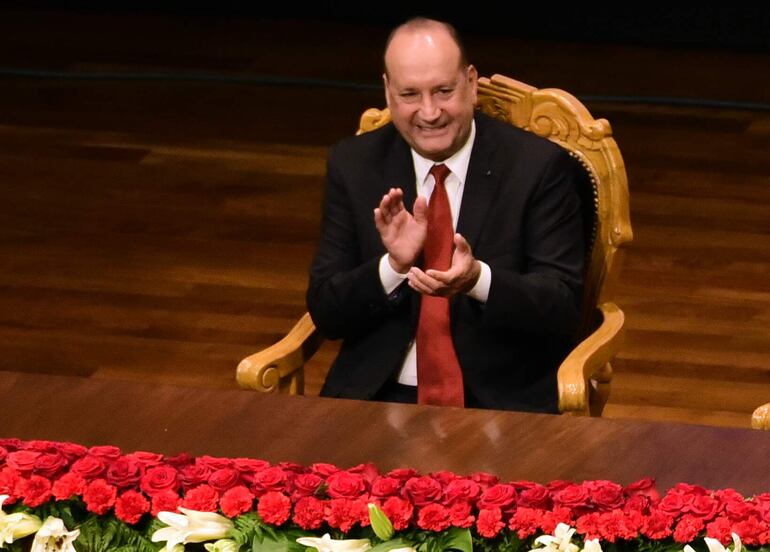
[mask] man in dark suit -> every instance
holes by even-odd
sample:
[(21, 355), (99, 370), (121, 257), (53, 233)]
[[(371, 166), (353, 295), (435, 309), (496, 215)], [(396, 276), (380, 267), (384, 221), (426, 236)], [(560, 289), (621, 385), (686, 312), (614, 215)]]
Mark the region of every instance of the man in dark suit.
[[(433, 353), (451, 358), (458, 371), (438, 379), (457, 380), (460, 403), (427, 399), (420, 402), (490, 408), (557, 412), (556, 368), (571, 347), (579, 318), (584, 252), (580, 207), (575, 184), (579, 168), (563, 149), (545, 140), (473, 111), (477, 92), (477, 72), (467, 61), (454, 29), (438, 21), (415, 19), (394, 30), (386, 46), (384, 84), (393, 123), (373, 132), (341, 141), (330, 152), (321, 239), (311, 268), (307, 302), (314, 323), (325, 336), (344, 340), (322, 390), (324, 396), (415, 402), (428, 389), (429, 373), (419, 362)], [(444, 266), (424, 266), (435, 232), (430, 213), (440, 205), (433, 190), (441, 190), (451, 213), (450, 252)], [(437, 299), (448, 303), (447, 341), (436, 343), (423, 320), (428, 303)], [(446, 177), (433, 172), (436, 164), (444, 166)]]

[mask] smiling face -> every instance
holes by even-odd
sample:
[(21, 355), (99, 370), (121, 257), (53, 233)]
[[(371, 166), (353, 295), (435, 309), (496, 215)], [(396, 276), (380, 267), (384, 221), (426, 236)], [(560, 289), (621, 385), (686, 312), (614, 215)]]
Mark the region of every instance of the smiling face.
[(394, 124), (409, 145), (419, 154), (434, 161), (443, 161), (458, 151), (464, 144), (470, 133), (477, 92), (477, 73), (473, 65), (463, 65), (460, 49), (442, 25), (436, 24), (413, 29), (403, 28), (394, 35), (385, 54), (386, 73), (383, 77), (387, 102)]

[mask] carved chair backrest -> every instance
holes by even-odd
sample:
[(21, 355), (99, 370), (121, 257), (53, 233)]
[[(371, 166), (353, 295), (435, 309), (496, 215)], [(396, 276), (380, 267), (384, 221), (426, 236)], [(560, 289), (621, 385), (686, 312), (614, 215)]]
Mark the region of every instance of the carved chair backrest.
[[(585, 168), (586, 178), (579, 192), (583, 201), (586, 237), (588, 245), (580, 338), (591, 333), (597, 322), (595, 315), (597, 305), (610, 299), (612, 268), (618, 260), (618, 249), (633, 238), (630, 222), (627, 179), (623, 160), (606, 119), (594, 119), (582, 103), (572, 95), (560, 89), (540, 89), (501, 75), (494, 75), (490, 78), (480, 77), (477, 108), (491, 116), (550, 140), (564, 148)], [(390, 122), (390, 112), (386, 109), (368, 109), (361, 117), (358, 134), (378, 128)]]

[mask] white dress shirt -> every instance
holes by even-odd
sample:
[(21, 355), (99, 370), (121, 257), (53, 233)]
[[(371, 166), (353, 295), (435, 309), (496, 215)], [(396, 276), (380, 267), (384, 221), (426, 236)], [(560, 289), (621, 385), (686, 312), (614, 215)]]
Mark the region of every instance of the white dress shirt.
[[(444, 181), (449, 201), (452, 216), (453, 228), (456, 230), (469, 162), (476, 131), (474, 120), (468, 139), (461, 149), (449, 158), (441, 162), (447, 166), (451, 172)], [(436, 179), (429, 173), (432, 166), (437, 163), (421, 156), (412, 149), (411, 152), (415, 169), (417, 195), (427, 198), (429, 203)], [(387, 253), (381, 257), (379, 265), (379, 274), (385, 293), (389, 294), (405, 280), (408, 275), (396, 272), (389, 263)], [(414, 339), (409, 346), (398, 379), (399, 383), (413, 386), (417, 386), (416, 351)], [(480, 260), (481, 272), (476, 285), (466, 294), (484, 304), (487, 299), (491, 283), (491, 268), (485, 263)]]

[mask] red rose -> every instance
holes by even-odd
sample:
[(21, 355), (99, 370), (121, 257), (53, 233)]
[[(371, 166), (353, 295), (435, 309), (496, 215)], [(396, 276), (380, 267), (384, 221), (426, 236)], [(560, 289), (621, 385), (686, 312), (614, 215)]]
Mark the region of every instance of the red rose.
[(548, 510), (552, 507), (550, 492), (547, 488), (541, 485), (535, 485), (530, 488), (523, 490), (519, 493), (517, 503), (519, 507), (525, 507), (543, 510)]
[(51, 484), (49, 480), (44, 477), (36, 475), (32, 475), (29, 479), (19, 481), (20, 487), (20, 494), (22, 495), (24, 504), (32, 508), (37, 507), (47, 502), (51, 497)]
[(129, 524), (135, 524), (139, 522), (143, 515), (150, 510), (150, 502), (140, 493), (133, 490), (129, 490), (120, 495), (115, 504), (115, 514), (117, 518)]
[(88, 449), (88, 454), (95, 457), (99, 458), (107, 462), (111, 462), (117, 460), (121, 455), (121, 451), (118, 447), (112, 446), (95, 446)]
[(179, 487), (179, 481), (178, 472), (173, 468), (169, 466), (159, 466), (148, 469), (141, 479), (140, 483), (140, 487), (142, 491), (151, 497), (161, 491), (168, 490), (177, 491)]
[(610, 511), (621, 507), (624, 501), (623, 488), (620, 484), (609, 481), (600, 480), (596, 481), (588, 482), (586, 486), (588, 487), (591, 497), (591, 502), (601, 511)]
[(13, 452), (8, 454), (6, 461), (7, 466), (13, 469), (23, 476), (27, 477), (32, 474), (35, 464), (42, 452), (24, 450)]
[(515, 531), (519, 539), (524, 539), (538, 532), (540, 528), (540, 524), (544, 514), (544, 510), (526, 507), (519, 507), (510, 519), (508, 525), (509, 529)]
[(70, 463), (86, 455), (88, 449), (82, 445), (66, 442), (56, 443), (56, 450), (66, 458)]
[(414, 509), (412, 503), (408, 500), (397, 497), (388, 497), (382, 505), (381, 508), (393, 525), (394, 529), (397, 531), (403, 530), (409, 527), (413, 514)]
[(259, 498), (257, 509), (258, 513), (264, 522), (273, 525), (281, 525), (288, 520), (291, 510), (291, 502), (289, 498), (281, 492), (270, 492), (266, 493)]
[(357, 498), (363, 495), (366, 491), (366, 485), (362, 476), (344, 471), (334, 473), (326, 480), (327, 488), (327, 493), (330, 498)]
[(409, 468), (400, 468), (389, 471), (386, 475), (404, 482), (410, 479), (415, 478), (420, 476), (417, 470)]
[(214, 471), (210, 476), (208, 482), (209, 485), (220, 493), (222, 493), (229, 489), (242, 483), (240, 477), (240, 472), (233, 468), (224, 468)]
[(346, 471), (353, 474), (357, 474), (361, 476), (367, 484), (367, 486), (371, 484), (380, 474), (376, 466), (372, 463), (364, 463), (350, 468)]
[(76, 473), (70, 472), (61, 477), (53, 484), (52, 491), (53, 496), (58, 500), (67, 500), (72, 498), (81, 496), (84, 492), (86, 488), (86, 480)]
[(474, 524), (475, 518), (471, 513), (472, 509), (470, 503), (461, 500), (457, 500), (449, 506), (450, 520), (452, 527), (469, 528)]
[(228, 458), (215, 457), (206, 455), (196, 458), (195, 463), (206, 467), (213, 471), (226, 468), (231, 468), (233, 464), (232, 460)]
[(285, 462), (279, 462), (276, 466), (285, 471), (290, 478), (294, 475), (307, 472), (306, 471), (305, 467), (300, 464), (293, 462), (283, 461)]
[(495, 475), (489, 473), (483, 472), (476, 472), (471, 475), (470, 479), (479, 484), (482, 490), (486, 490), (486, 489), (498, 484), (499, 480)]
[(0, 472), (0, 494), (8, 495), (11, 498), (7, 499), (6, 505), (13, 503), (17, 497), (16, 491), (20, 478), (17, 472), (11, 468), (5, 467)]
[(6, 459), (8, 454), (8, 450), (4, 447), (0, 446), (0, 466), (4, 465)]
[(481, 493), (481, 486), (476, 482), (470, 479), (463, 478), (459, 478), (452, 481), (444, 488), (445, 503), (450, 504), (459, 501), (475, 503)]
[(627, 499), (623, 507), (623, 512), (637, 512), (645, 515), (649, 513), (652, 502), (648, 495), (636, 494)]
[(301, 497), (311, 496), (315, 495), (323, 481), (318, 475), (311, 473), (301, 474), (292, 480), (292, 486), (293, 490), (292, 494), (292, 498), (296, 500)]
[(315, 463), (310, 466), (310, 472), (315, 474), (324, 479), (336, 472), (341, 471), (340, 468), (333, 464), (325, 463)]
[(14, 438), (5, 438), (0, 440), (0, 446), (4, 447), (8, 452), (12, 452), (18, 450), (23, 447), (23, 443), (20, 439)]
[(552, 496), (554, 504), (560, 506), (579, 510), (584, 509), (587, 507), (589, 500), (589, 492), (583, 485), (571, 484), (554, 493)]
[(216, 512), (218, 508), (219, 493), (209, 485), (203, 484), (188, 491), (181, 502), (181, 506), (188, 509), (204, 512)]
[(282, 492), (288, 487), (288, 475), (280, 468), (276, 467), (272, 467), (256, 473), (252, 485), (252, 490), (258, 497), (268, 492)]
[(44, 452), (48, 452), (48, 453), (56, 451), (56, 442), (48, 440), (30, 440), (24, 445), (24, 449), (31, 451)]
[(670, 490), (678, 493), (682, 493), (686, 495), (700, 495), (709, 494), (708, 490), (700, 486), (684, 483), (678, 483)]
[(490, 508), (482, 508), (479, 512), (476, 524), (477, 531), (482, 537), (489, 538), (495, 538), (506, 525), (502, 522), (502, 513), (499, 507), (492, 507)]
[(48, 479), (54, 479), (66, 468), (67, 464), (66, 458), (58, 452), (52, 453), (42, 453), (37, 459), (32, 472)]
[(87, 480), (95, 479), (103, 477), (107, 467), (105, 463), (101, 458), (94, 456), (87, 456), (75, 461), (70, 468), (70, 472), (78, 474)]
[(655, 480), (652, 478), (644, 478), (628, 485), (624, 490), (625, 494), (630, 497), (641, 495), (648, 497), (652, 502), (656, 502), (661, 498), (655, 486)]
[(177, 470), (181, 470), (183, 467), (191, 465), (194, 463), (194, 459), (190, 455), (186, 453), (181, 453), (175, 456), (166, 458), (164, 463), (169, 466), (173, 467)]
[(697, 517), (701, 518), (705, 521), (709, 521), (715, 517), (720, 507), (719, 501), (707, 495), (696, 495), (686, 508), (686, 511)]
[(98, 515), (105, 515), (115, 503), (117, 496), (117, 488), (108, 483), (103, 479), (97, 479), (89, 482), (83, 494), (83, 499), (86, 504), (87, 510)]
[(682, 544), (691, 543), (705, 527), (703, 519), (688, 514), (681, 517), (675, 528), (673, 536), (675, 542)]
[(399, 479), (387, 476), (380, 476), (373, 481), (371, 491), (371, 496), (379, 498), (384, 498), (392, 496), (396, 496), (400, 494), (402, 483)]
[(305, 530), (314, 530), (320, 528), (324, 521), (325, 505), (323, 501), (311, 496), (306, 496), (299, 499), (294, 506), (293, 522), (301, 528)]
[(439, 532), (448, 528), (451, 524), (451, 519), (449, 510), (441, 504), (433, 503), (419, 509), (417, 520), (418, 527), (426, 530)]
[(121, 489), (129, 488), (137, 486), (141, 479), (144, 471), (140, 463), (133, 459), (128, 457), (121, 457), (110, 464), (107, 471), (106, 479), (109, 483)]
[(576, 484), (571, 481), (565, 480), (553, 480), (546, 485), (551, 492), (553, 494), (572, 486)]
[(208, 467), (204, 465), (195, 463), (184, 467), (179, 470), (179, 480), (181, 481), (182, 487), (186, 490), (196, 487), (207, 482), (212, 470)]
[(222, 511), (227, 517), (232, 518), (247, 512), (251, 511), (255, 497), (245, 486), (240, 485), (231, 488), (225, 491), (220, 500), (220, 507)]
[(681, 493), (670, 490), (661, 500), (658, 504), (657, 509), (673, 517), (677, 517), (682, 512), (686, 505), (685, 495)]
[(641, 533), (653, 540), (662, 540), (669, 537), (672, 533), (672, 527), (674, 519), (671, 515), (659, 510), (654, 510), (649, 516), (645, 516), (641, 528)]
[(325, 519), (330, 526), (346, 533), (350, 531), (354, 525), (358, 524), (365, 525), (369, 525), (369, 517), (367, 505), (363, 500), (339, 499), (331, 499), (327, 504), (327, 508), (325, 514)]
[(454, 472), (448, 471), (444, 471), (433, 472), (428, 475), (436, 480), (444, 487), (445, 487), (451, 482), (459, 478)]
[(261, 471), (270, 467), (269, 461), (244, 458), (237, 458), (233, 460), (233, 468), (239, 471), (241, 479), (247, 484), (251, 485), (253, 481), (255, 472)]
[(127, 455), (126, 457), (136, 461), (146, 470), (160, 465), (163, 463), (163, 455), (160, 454), (142, 451), (137, 451)]
[(719, 541), (724, 545), (732, 544), (732, 536), (731, 536), (733, 524), (728, 518), (720, 516), (706, 526), (706, 535)]
[(481, 495), (478, 501), (478, 508), (498, 508), (504, 510), (511, 506), (515, 505), (516, 495), (516, 491), (512, 485), (504, 484), (497, 484), (485, 490)]
[(158, 513), (162, 511), (176, 512), (181, 500), (177, 493), (171, 490), (162, 490), (153, 495), (151, 501), (151, 514), (155, 517), (157, 517)]
[(440, 500), (442, 495), (442, 488), (439, 482), (428, 476), (410, 478), (404, 485), (402, 492), (403, 496), (410, 499), (415, 506), (423, 506)]
[(750, 503), (744, 502), (737, 502), (733, 501), (724, 505), (723, 512), (733, 522), (744, 520), (753, 515), (761, 518), (761, 510), (758, 509)]

